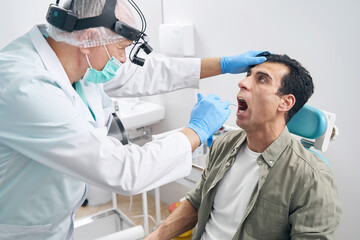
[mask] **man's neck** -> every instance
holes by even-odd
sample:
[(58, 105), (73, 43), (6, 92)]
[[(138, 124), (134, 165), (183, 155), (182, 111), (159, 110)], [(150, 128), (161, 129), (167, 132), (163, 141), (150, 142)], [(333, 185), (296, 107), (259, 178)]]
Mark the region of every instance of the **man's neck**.
[(247, 142), (249, 149), (255, 152), (260, 153), (264, 152), (281, 134), (286, 126), (284, 124), (280, 124), (282, 125), (267, 127), (263, 127), (261, 130), (257, 131), (246, 132), (247, 134)]
[(60, 42), (56, 42), (55, 40), (50, 37), (46, 39), (48, 40), (47, 41), (50, 46), (56, 54), (64, 69), (69, 79), (71, 84), (81, 79), (84, 74), (86, 70), (86, 67), (81, 67), (83, 66), (82, 62), (79, 57), (81, 54), (78, 47), (73, 46), (65, 43)]

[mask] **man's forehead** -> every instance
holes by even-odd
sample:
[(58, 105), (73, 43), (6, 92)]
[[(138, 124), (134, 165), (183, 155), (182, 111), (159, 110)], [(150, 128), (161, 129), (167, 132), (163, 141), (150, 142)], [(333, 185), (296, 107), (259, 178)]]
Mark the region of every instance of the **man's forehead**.
[(277, 79), (282, 79), (285, 75), (289, 73), (289, 67), (282, 63), (272, 62), (265, 62), (255, 66), (251, 69), (252, 73), (261, 72), (267, 73), (269, 75), (274, 79), (279, 78)]

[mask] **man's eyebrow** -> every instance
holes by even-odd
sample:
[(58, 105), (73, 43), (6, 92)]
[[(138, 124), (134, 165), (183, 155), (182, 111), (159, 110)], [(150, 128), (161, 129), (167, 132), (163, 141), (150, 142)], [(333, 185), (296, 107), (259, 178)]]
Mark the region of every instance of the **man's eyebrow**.
[(261, 71), (257, 71), (256, 74), (261, 75), (263, 75), (267, 77), (271, 80), (272, 80), (272, 77), (267, 73)]

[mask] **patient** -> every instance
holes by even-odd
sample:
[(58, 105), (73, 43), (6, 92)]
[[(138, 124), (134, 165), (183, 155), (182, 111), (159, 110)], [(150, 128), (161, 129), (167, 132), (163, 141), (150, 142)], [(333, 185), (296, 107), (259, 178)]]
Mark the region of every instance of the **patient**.
[(242, 130), (229, 132), (217, 138), (212, 145), (207, 160), (207, 166), (198, 185), (191, 191), (177, 209), (152, 233), (145, 239), (171, 239), (194, 227), (192, 239), (264, 239), (268, 240), (291, 239), (333, 239), (335, 230), (340, 223), (341, 208), (332, 172), (326, 163), (316, 155), (307, 150), (289, 134), (286, 124), (292, 117), (307, 101), (313, 93), (313, 81), (308, 71), (297, 62), (286, 55), (274, 55), (267, 56), (268, 61), (250, 68), (245, 79), (238, 83), (240, 90), (237, 96), (238, 108), (236, 123)]

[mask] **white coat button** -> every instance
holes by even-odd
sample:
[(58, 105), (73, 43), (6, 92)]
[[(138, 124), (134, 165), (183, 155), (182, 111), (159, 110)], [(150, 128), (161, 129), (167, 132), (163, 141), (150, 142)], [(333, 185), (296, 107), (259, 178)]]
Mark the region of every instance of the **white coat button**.
[(227, 162), (226, 165), (227, 167), (230, 166), (230, 162)]

